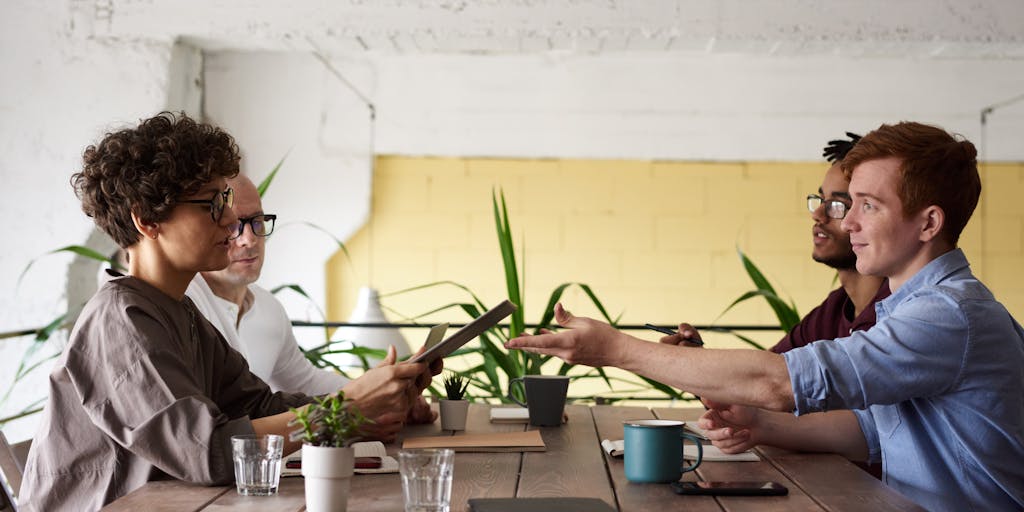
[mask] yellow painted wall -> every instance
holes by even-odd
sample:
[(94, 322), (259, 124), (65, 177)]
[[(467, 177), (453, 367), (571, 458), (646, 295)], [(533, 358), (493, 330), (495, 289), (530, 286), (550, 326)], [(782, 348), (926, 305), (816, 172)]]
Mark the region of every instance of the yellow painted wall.
[[(590, 160), (539, 160), (378, 157), (375, 173), (371, 224), (347, 241), (351, 262), (341, 252), (329, 261), (327, 311), (330, 318), (343, 321), (353, 308), (357, 287), (370, 283), (384, 294), (433, 281), (451, 280), (471, 288), (487, 305), (499, 302), (506, 294), (492, 211), (492, 190), (504, 190), (520, 264), (526, 269), (525, 303), (527, 323), (538, 321), (552, 289), (565, 281), (589, 283), (613, 316), (622, 313), (622, 323), (713, 323), (731, 301), (752, 287), (735, 253), (737, 245), (745, 251), (785, 296), (793, 297), (802, 315), (818, 304), (833, 287), (834, 272), (811, 260), (811, 222), (803, 198), (818, 189), (826, 166), (823, 162), (766, 163), (762, 162), (717, 163)], [(983, 169), (983, 200), (960, 241), (977, 274), (1018, 319), (1024, 311), (1024, 164), (999, 164)], [(384, 298), (384, 304), (405, 315), (416, 315), (467, 296), (455, 287), (448, 286)], [(773, 312), (761, 301), (745, 303), (719, 319), (718, 324), (774, 324)], [(564, 297), (565, 304), (577, 314), (597, 314), (584, 295), (575, 289)], [(711, 335), (712, 346), (740, 346), (733, 337)], [(464, 321), (460, 314), (450, 311), (423, 320)], [(769, 345), (781, 333), (765, 333), (757, 337)], [(415, 348), (424, 332), (405, 333)], [(657, 333), (635, 332), (654, 340)]]

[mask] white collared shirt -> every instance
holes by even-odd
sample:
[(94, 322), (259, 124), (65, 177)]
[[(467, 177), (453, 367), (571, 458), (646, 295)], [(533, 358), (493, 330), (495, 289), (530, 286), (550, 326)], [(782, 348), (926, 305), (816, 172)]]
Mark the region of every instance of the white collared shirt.
[(250, 285), (245, 303), (246, 308), (236, 329), (239, 310), (238, 305), (215, 295), (201, 274), (197, 274), (186, 291), (199, 310), (221, 333), (229, 344), (243, 355), (248, 362), (251, 371), (266, 382), (275, 391), (301, 392), (312, 396), (335, 392), (349, 381), (333, 371), (316, 368), (302, 353), (293, 334), (291, 323), (284, 308), (270, 292), (255, 285)]

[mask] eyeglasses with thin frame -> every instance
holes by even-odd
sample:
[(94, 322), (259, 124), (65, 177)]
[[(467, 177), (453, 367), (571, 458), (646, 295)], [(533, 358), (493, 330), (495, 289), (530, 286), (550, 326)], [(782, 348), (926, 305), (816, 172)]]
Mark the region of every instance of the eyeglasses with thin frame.
[(807, 196), (807, 207), (810, 213), (814, 213), (823, 203), (825, 206), (825, 212), (828, 217), (834, 219), (843, 219), (849, 210), (849, 206), (841, 201), (837, 200), (827, 200), (816, 194), (811, 194)]
[(179, 200), (178, 203), (201, 204), (209, 205), (212, 220), (217, 224), (222, 217), (225, 207), (229, 207), (233, 206), (234, 192), (230, 187), (221, 192), (215, 192), (213, 197), (208, 200), (193, 199), (189, 200)]
[(254, 216), (243, 218), (239, 218), (237, 223), (232, 227), (234, 235), (229, 239), (233, 240), (239, 238), (243, 233), (246, 225), (249, 225), (254, 236), (261, 237), (268, 237), (273, 231), (276, 218), (276, 214), (260, 214)]

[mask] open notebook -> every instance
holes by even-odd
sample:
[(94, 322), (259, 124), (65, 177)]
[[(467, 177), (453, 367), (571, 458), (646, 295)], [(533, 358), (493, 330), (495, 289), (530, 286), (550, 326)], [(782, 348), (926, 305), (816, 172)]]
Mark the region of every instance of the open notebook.
[[(756, 461), (761, 460), (757, 454), (750, 450), (736, 454), (726, 454), (716, 447), (709, 444), (704, 444), (703, 448), (702, 461), (726, 461), (733, 462)], [(606, 439), (601, 442), (602, 449), (612, 457), (619, 457), (625, 455), (624, 440), (610, 440)], [(683, 449), (684, 459), (689, 460), (696, 460), (698, 452), (696, 446), (689, 444), (685, 444)]]
[[(384, 445), (378, 441), (371, 442), (358, 442), (351, 445), (354, 451), (354, 457), (381, 457), (382, 464), (380, 468), (357, 468), (353, 471), (358, 474), (381, 473), (395, 473), (399, 471), (399, 465), (396, 459), (387, 455)], [(281, 477), (296, 476), (301, 476), (301, 468), (289, 468), (284, 463), (281, 472)], [(295, 460), (301, 460), (301, 449), (285, 457), (284, 461)]]

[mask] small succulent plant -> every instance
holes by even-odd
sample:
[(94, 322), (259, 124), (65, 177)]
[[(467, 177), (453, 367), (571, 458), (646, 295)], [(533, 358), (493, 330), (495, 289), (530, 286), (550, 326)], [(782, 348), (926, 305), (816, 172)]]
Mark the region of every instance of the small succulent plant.
[(469, 380), (459, 373), (449, 372), (443, 379), (444, 386), (448, 400), (462, 400), (464, 397), (469, 385)]

